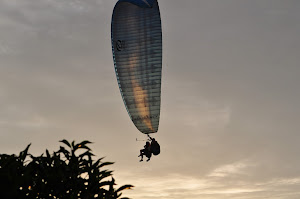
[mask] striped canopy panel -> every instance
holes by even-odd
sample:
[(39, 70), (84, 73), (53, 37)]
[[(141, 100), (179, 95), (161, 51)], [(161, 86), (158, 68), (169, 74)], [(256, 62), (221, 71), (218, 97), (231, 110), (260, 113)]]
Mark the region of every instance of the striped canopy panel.
[(116, 75), (120, 91), (126, 108), (131, 119), (139, 131), (146, 134), (158, 132), (160, 113), (161, 88), (162, 54), (162, 37), (160, 13), (157, 0), (119, 0), (115, 6), (112, 18), (112, 30), (111, 35), (113, 56)]

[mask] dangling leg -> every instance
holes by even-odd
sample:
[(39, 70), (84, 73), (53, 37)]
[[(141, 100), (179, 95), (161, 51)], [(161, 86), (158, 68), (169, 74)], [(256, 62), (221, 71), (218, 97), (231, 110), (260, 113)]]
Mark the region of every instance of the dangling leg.
[(140, 151), (140, 155), (137, 157), (141, 157), (140, 163), (142, 160), (143, 162), (144, 149), (143, 149), (141, 150)]
[(149, 150), (148, 153), (145, 154), (148, 159), (147, 158), (147, 163), (151, 158), (152, 154)]

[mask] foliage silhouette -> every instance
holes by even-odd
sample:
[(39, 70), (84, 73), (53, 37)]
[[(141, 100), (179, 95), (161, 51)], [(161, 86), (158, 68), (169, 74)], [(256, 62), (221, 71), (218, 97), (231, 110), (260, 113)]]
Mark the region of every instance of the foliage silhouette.
[[(121, 197), (123, 190), (132, 188), (132, 185), (124, 185), (116, 189), (114, 186), (116, 181), (112, 176), (112, 171), (103, 169), (104, 166), (113, 164), (113, 162), (102, 162), (103, 157), (95, 161), (92, 158), (93, 154), (88, 146), (91, 142), (87, 141), (83, 141), (77, 144), (73, 141), (71, 144), (66, 140), (60, 140), (66, 146), (60, 146), (60, 149), (52, 154), (46, 149), (46, 153), (36, 157), (28, 153), (30, 143), (23, 152), (22, 150), (19, 155), (14, 155), (0, 154), (0, 198), (7, 199), (14, 199), (31, 198), (46, 199), (50, 198), (57, 199), (88, 199), (92, 198), (111, 199), (116, 199)], [(80, 148), (83, 152), (79, 153)]]

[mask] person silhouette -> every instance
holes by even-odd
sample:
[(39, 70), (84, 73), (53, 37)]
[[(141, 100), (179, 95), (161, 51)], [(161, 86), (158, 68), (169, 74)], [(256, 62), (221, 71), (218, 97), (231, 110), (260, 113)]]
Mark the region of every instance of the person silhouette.
[(140, 155), (137, 157), (141, 157), (140, 163), (142, 160), (143, 162), (143, 158), (144, 154), (148, 159), (146, 160), (148, 161), (150, 160), (152, 155), (151, 150), (151, 146), (150, 142), (147, 141), (144, 147), (145, 148), (140, 150)]
[(150, 149), (150, 150), (153, 155), (157, 155), (160, 154), (160, 145), (158, 143), (155, 139), (156, 138), (153, 138), (148, 135), (149, 139), (151, 140)]

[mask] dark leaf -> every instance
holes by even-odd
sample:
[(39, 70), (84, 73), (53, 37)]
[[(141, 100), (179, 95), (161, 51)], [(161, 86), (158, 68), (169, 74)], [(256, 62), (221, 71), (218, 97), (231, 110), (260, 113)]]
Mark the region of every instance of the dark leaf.
[(65, 144), (71, 148), (71, 146), (69, 142), (67, 140), (63, 139), (63, 140), (58, 141), (61, 142)]
[(78, 144), (84, 146), (87, 144), (91, 144), (92, 142), (85, 140), (86, 141), (82, 141), (82, 142)]
[(47, 158), (50, 158), (50, 154), (47, 148), (46, 150), (46, 154)]
[(119, 192), (127, 189), (131, 189), (135, 186), (129, 185), (125, 185), (121, 186), (119, 189), (118, 188), (116, 192)]
[(101, 168), (101, 167), (114, 164), (114, 162), (105, 162), (101, 164), (97, 167), (100, 168)]
[(20, 153), (19, 157), (22, 162), (24, 161), (28, 154), (28, 150), (31, 145), (30, 143), (25, 149), (24, 151), (20, 152)]
[(89, 151), (87, 151), (79, 155), (80, 158), (83, 158), (85, 156), (94, 156), (94, 154), (93, 154)]

